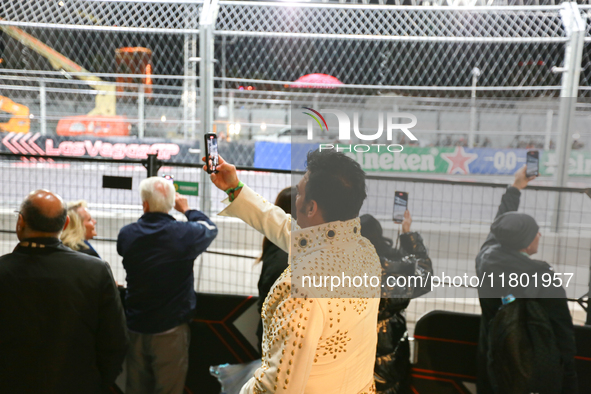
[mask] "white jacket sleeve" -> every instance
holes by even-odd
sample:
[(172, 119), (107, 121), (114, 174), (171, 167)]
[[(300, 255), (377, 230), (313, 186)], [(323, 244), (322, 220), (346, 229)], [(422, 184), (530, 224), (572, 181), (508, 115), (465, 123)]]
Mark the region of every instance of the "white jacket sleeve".
[(322, 334), (324, 323), (324, 315), (318, 299), (292, 298), (288, 297), (279, 305), (277, 315), (282, 316), (271, 323), (270, 331), (277, 331), (276, 336), (263, 345), (262, 365), (242, 388), (239, 394), (257, 394), (266, 393), (299, 394), (304, 393), (313, 363), (316, 362), (318, 341)]
[(222, 211), (217, 215), (224, 216), (235, 217), (240, 219), (267, 237), (273, 243), (283, 250), (289, 253), (289, 248), (291, 233), (291, 216), (272, 203), (266, 200), (261, 196), (245, 185), (236, 199)]

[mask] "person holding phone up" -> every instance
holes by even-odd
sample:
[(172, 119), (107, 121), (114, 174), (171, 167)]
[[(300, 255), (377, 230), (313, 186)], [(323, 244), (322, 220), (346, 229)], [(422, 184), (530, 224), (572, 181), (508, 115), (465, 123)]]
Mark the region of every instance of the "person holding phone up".
[[(374, 248), (361, 234), (358, 214), (366, 195), (365, 174), (357, 162), (341, 153), (315, 150), (308, 153), (306, 173), (297, 186), (296, 202), (297, 224), (291, 222), (292, 217), (239, 181), (236, 168), (219, 157), (218, 173), (210, 175), (212, 182), (220, 189), (228, 193), (227, 206), (219, 215), (240, 218), (289, 254), (289, 266), (273, 285), (262, 309), (263, 324), (262, 365), (242, 388), (241, 394), (275, 393), (346, 394), (375, 393), (374, 370), (377, 339), (376, 325), (379, 302), (379, 289), (370, 289), (371, 296), (355, 297), (342, 295), (333, 298), (319, 296), (316, 289), (310, 289), (309, 296), (301, 297), (298, 276), (294, 273), (302, 265), (314, 272), (325, 269), (351, 276), (362, 275), (381, 277), (381, 266)], [(297, 285), (295, 297), (291, 290)]]
[[(528, 177), (525, 165), (515, 173), (514, 183), (509, 186), (503, 196), (490, 232), (476, 258), (476, 274), (486, 278), (478, 288), (479, 299), (482, 311), (478, 349), (478, 371), (477, 390), (479, 394), (529, 393), (534, 392), (542, 394), (569, 394), (578, 392), (578, 384), (574, 358), (576, 351), (573, 325), (563, 285), (542, 286), (541, 277), (555, 277), (554, 269), (547, 262), (531, 258), (538, 250), (541, 234), (534, 218), (524, 213), (517, 212), (520, 202), (521, 192), (535, 176)], [(549, 357), (532, 357), (536, 350), (540, 351), (548, 345), (556, 351)], [(526, 307), (517, 317), (506, 313), (519, 305)], [(534, 340), (540, 332), (537, 327), (550, 327), (539, 343)], [(519, 282), (510, 285), (508, 280), (512, 276), (520, 278)], [(537, 309), (537, 315), (527, 313)], [(524, 278), (532, 279), (525, 284)], [(507, 281), (501, 281), (501, 274)], [(537, 275), (539, 282), (533, 282)], [(521, 332), (530, 329), (528, 333)]]
[[(207, 249), (218, 233), (216, 225), (202, 212), (190, 208), (186, 197), (175, 192), (171, 177), (150, 177), (140, 182), (140, 192), (144, 213), (137, 222), (127, 225), (120, 230), (117, 241), (117, 251), (123, 258), (122, 263), (126, 271), (127, 288), (125, 311), (130, 339), (130, 346), (127, 357), (127, 373), (126, 394), (183, 393), (186, 375), (188, 370), (190, 334), (189, 324), (196, 304), (193, 267), (196, 258)], [(186, 216), (187, 221), (178, 221), (169, 213), (173, 208)]]
[[(419, 287), (400, 289), (389, 289), (384, 286), (380, 302), (377, 329), (378, 333), (378, 341), (374, 373), (376, 385), (376, 393), (399, 394), (412, 394), (411, 380), (410, 348), (405, 316), (404, 312), (411, 300), (429, 292), (430, 288), (429, 278), (433, 273), (433, 267), (422, 238), (418, 232), (411, 232), (412, 217), (407, 209), (402, 212), (401, 233), (399, 237), (400, 248), (393, 246), (392, 240), (384, 237), (382, 227), (379, 221), (371, 215), (367, 214), (361, 216), (361, 234), (373, 244), (380, 259), (382, 267), (382, 283), (387, 286), (387, 277), (407, 276), (411, 275), (423, 278), (425, 284)], [(397, 210), (395, 205), (393, 220), (397, 222)]]

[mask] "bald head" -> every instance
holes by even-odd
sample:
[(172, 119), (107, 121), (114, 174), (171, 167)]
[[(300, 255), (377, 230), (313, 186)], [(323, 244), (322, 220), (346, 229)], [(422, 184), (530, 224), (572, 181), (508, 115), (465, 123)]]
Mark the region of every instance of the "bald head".
[(44, 237), (53, 236), (57, 237), (64, 228), (67, 222), (67, 208), (60, 196), (47, 190), (36, 190), (27, 196), (21, 205), (19, 221), (17, 223), (17, 234), (21, 239), (21, 235), (26, 238), (35, 237)]

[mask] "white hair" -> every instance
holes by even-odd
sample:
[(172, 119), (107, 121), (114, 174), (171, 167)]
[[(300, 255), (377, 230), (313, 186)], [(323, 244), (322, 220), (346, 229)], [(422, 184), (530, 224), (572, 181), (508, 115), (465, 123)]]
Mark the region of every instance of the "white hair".
[(143, 180), (140, 184), (140, 195), (143, 202), (148, 202), (149, 208), (149, 212), (157, 212), (168, 213), (173, 208), (175, 199), (175, 190), (172, 182), (161, 177), (154, 176)]

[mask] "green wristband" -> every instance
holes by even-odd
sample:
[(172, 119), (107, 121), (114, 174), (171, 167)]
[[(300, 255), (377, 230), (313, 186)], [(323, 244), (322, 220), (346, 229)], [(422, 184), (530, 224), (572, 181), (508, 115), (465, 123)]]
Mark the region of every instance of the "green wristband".
[(225, 191), (225, 193), (227, 193), (229, 197), (230, 202), (233, 202), (235, 198), (234, 193), (240, 189), (244, 186), (244, 183), (240, 181), (239, 180), (238, 186), (234, 188), (231, 188)]

